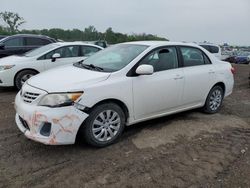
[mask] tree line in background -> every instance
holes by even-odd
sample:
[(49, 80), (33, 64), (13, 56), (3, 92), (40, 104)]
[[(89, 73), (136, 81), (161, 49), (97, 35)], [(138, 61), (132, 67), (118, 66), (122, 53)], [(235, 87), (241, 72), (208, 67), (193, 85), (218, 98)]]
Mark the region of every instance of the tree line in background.
[(58, 28), (49, 29), (35, 30), (28, 30), (24, 29), (20, 31), (19, 28), (25, 21), (23, 18), (18, 15), (18, 13), (9, 12), (5, 11), (0, 13), (0, 17), (3, 22), (8, 26), (5, 27), (1, 25), (0, 26), (0, 35), (26, 34), (34, 34), (45, 35), (56, 39), (60, 39), (64, 41), (85, 41), (102, 40), (106, 40), (109, 44), (113, 44), (130, 41), (151, 40), (167, 40), (166, 38), (155, 36), (157, 35), (148, 34), (144, 33), (140, 34), (125, 34), (117, 32), (114, 32), (112, 28), (108, 28), (105, 32), (98, 32), (94, 26), (90, 26), (84, 29), (85, 30), (74, 29), (70, 30), (66, 30)]

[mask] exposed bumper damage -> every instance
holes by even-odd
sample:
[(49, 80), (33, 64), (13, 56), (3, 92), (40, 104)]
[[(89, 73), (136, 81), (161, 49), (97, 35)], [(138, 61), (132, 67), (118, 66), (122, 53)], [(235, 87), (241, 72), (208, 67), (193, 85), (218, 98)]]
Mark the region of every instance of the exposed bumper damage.
[(83, 122), (89, 115), (77, 109), (73, 106), (70, 106), (58, 108), (51, 108), (34, 105), (27, 104), (22, 100), (20, 95), (18, 94), (16, 98), (15, 104), (16, 112), (16, 123), (19, 129), (24, 133), (26, 137), (35, 141), (50, 145), (73, 144), (75, 143), (75, 140), (78, 130)]

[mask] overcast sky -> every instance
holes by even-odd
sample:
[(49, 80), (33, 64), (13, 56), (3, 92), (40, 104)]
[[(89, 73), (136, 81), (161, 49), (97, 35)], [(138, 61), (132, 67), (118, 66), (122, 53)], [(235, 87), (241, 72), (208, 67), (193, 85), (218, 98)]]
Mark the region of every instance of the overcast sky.
[(173, 41), (195, 41), (200, 42), (204, 40), (220, 44), (226, 42), (230, 44), (250, 45), (250, 0), (1, 0), (0, 7), (0, 11), (13, 11), (18, 13), (27, 21), (21, 28), (30, 29), (57, 28), (70, 29), (77, 28), (82, 29), (90, 25), (94, 25), (98, 31), (105, 31), (108, 27), (112, 27), (114, 31), (126, 33), (147, 33), (156, 34), (160, 36), (165, 37)]

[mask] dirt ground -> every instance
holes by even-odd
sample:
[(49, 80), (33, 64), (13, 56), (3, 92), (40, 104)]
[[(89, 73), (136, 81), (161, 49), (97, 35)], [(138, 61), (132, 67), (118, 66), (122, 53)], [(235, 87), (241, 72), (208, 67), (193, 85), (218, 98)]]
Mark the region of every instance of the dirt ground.
[(248, 85), (248, 76), (250, 69), (250, 65), (237, 65), (236, 83), (233, 94), (225, 100), (220, 113), (213, 115), (207, 115), (195, 110), (141, 123), (127, 128), (119, 142), (106, 148), (98, 149), (86, 145), (78, 144), (67, 146), (46, 146), (26, 139), (15, 125), (13, 103), (16, 93), (15, 89), (0, 89), (0, 187), (243, 187), (250, 187), (250, 89)]

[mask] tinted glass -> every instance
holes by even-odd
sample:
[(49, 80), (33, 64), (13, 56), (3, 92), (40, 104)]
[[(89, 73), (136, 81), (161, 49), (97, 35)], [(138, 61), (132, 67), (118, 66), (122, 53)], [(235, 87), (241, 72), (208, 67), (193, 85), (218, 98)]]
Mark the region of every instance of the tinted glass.
[(208, 51), (210, 52), (211, 50), (210, 51), (210, 46), (206, 45), (199, 45), (204, 48)]
[(133, 60), (147, 48), (149, 47), (145, 45), (129, 44), (119, 44), (105, 49), (95, 54), (84, 61), (84, 64), (88, 64), (88, 65), (92, 64), (96, 66), (100, 67), (104, 69), (104, 71), (109, 72), (117, 71), (121, 69), (127, 65)]
[(219, 48), (216, 46), (210, 46), (211, 51), (209, 52), (214, 53), (218, 53), (219, 52)]
[(14, 39), (10, 39), (4, 42), (4, 43), (6, 47), (18, 47), (23, 46), (23, 38), (12, 38)]
[(29, 46), (40, 46), (45, 45), (51, 43), (49, 41), (45, 39), (37, 38), (28, 37), (27, 39), (26, 37), (26, 45)]
[(204, 65), (205, 63), (204, 57), (202, 51), (198, 49), (194, 48), (186, 47), (181, 47), (181, 52), (183, 57), (183, 61), (185, 67), (191, 66)]
[(87, 56), (87, 57), (92, 55), (100, 50), (99, 48), (88, 46), (82, 46), (81, 49), (81, 55), (83, 56)]
[(178, 63), (177, 54), (175, 47), (167, 47), (169, 48), (160, 49), (152, 52), (143, 59), (140, 64), (145, 64), (152, 65), (154, 68), (154, 72), (162, 71), (170, 69), (173, 69), (178, 67)]
[(45, 59), (51, 59), (53, 55), (53, 54), (58, 53), (60, 54), (60, 58), (64, 58), (77, 57), (79, 56), (79, 46), (64, 46), (66, 47), (62, 47), (52, 51), (45, 55)]
[(218, 53), (219, 51), (219, 47), (210, 45), (199, 45), (209, 51), (211, 53)]

